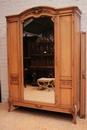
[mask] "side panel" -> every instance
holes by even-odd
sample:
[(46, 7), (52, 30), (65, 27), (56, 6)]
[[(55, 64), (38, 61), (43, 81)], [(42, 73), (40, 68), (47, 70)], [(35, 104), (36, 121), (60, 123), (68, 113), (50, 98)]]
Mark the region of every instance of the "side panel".
[(59, 19), (58, 38), (59, 36), (58, 40), (58, 44), (57, 49), (59, 51), (56, 51), (57, 59), (56, 59), (57, 61), (56, 70), (58, 69), (58, 71), (56, 71), (56, 78), (57, 77), (59, 77), (59, 85), (56, 81), (56, 85), (58, 89), (58, 104), (59, 108), (68, 109), (72, 108), (72, 104), (73, 100), (72, 102), (73, 97), (72, 88), (72, 69), (73, 65), (71, 64), (73, 64), (72, 57), (73, 50), (73, 46), (72, 42), (73, 44), (72, 38), (73, 32), (72, 25), (73, 27), (72, 18), (72, 14), (68, 14), (66, 15), (60, 15), (58, 19)]
[(81, 97), (80, 101), (81, 99), (80, 112), (80, 117), (86, 117), (86, 33), (81, 33)]
[(7, 32), (8, 36), (7, 34), (8, 46), (7, 44), (8, 48), (8, 71), (9, 75), (8, 73), (9, 83), (9, 89), (10, 93), (9, 94), (10, 98), (17, 100), (19, 100), (20, 91), (19, 90), (19, 37), (18, 39), (19, 35), (19, 22), (17, 18), (13, 18), (15, 19), (11, 19), (7, 20)]
[(77, 107), (77, 112), (79, 110), (80, 106), (79, 101), (80, 103), (80, 95), (79, 91), (80, 93), (81, 79), (81, 75), (80, 77), (81, 73), (81, 53), (80, 38), (81, 23), (80, 20), (81, 22), (80, 17), (78, 14), (73, 15), (75, 16), (75, 24), (74, 29), (75, 27), (74, 31), (75, 29), (74, 33), (75, 37), (74, 44), (74, 80), (73, 78), (74, 84), (73, 83), (74, 91), (74, 105), (78, 106)]

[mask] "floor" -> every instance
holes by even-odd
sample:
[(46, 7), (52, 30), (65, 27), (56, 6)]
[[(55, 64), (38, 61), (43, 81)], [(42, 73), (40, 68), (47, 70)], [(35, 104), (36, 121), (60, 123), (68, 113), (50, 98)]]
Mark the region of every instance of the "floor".
[(26, 89), (24, 86), (24, 99), (26, 100), (35, 101), (49, 103), (55, 103), (55, 94), (54, 89), (50, 88), (50, 91), (48, 91), (48, 89), (39, 90), (38, 86), (36, 86), (26, 85)]
[(16, 108), (12, 108), (12, 111), (10, 112), (7, 111), (8, 107), (8, 104), (6, 103), (0, 103), (0, 130), (87, 130), (87, 119), (79, 119), (81, 118), (77, 117), (77, 123), (76, 125), (72, 123), (72, 117), (71, 115), (59, 113), (46, 111), (39, 110), (27, 108), (19, 107), (15, 109)]

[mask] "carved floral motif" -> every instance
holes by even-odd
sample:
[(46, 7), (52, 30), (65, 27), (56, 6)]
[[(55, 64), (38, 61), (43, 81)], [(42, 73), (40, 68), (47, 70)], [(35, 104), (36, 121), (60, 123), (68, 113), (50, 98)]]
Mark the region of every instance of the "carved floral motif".
[(71, 81), (62, 81), (61, 80), (60, 85), (70, 85), (71, 87), (72, 83)]
[(38, 14), (42, 12), (42, 9), (38, 7), (34, 8), (33, 7), (32, 13), (34, 14)]
[(17, 74), (11, 74), (10, 77), (10, 83), (13, 84), (19, 84), (19, 78)]
[(55, 12), (49, 9), (44, 9), (40, 7), (36, 7), (34, 8), (28, 12), (27, 12), (26, 16), (30, 14), (34, 14), (39, 15), (37, 14), (44, 13), (55, 14)]

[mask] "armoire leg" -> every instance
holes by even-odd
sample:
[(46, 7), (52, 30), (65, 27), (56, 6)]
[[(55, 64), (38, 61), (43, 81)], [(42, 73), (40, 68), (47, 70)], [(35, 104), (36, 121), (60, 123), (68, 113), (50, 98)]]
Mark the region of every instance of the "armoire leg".
[(11, 105), (8, 101), (8, 112), (12, 111), (11, 110)]
[(10, 98), (8, 98), (8, 112), (12, 111), (11, 110), (12, 103), (12, 99)]
[(73, 108), (73, 115), (72, 113), (73, 117), (73, 123), (76, 124), (77, 122), (76, 123), (77, 111), (77, 107), (76, 104)]

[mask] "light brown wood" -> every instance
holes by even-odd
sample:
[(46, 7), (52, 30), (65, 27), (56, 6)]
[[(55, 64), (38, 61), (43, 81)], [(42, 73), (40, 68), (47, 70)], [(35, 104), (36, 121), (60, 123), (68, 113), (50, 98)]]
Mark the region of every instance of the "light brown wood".
[[(20, 14), (11, 16), (7, 16), (7, 31), (8, 61), (8, 74), (9, 94), (8, 100), (9, 108), (9, 112), (11, 108), (11, 105), (22, 106), (41, 109), (60, 112), (72, 114), (74, 123), (76, 123), (76, 119), (77, 113), (80, 109), (81, 114), (79, 115), (84, 116), (85, 107), (85, 103), (86, 102), (82, 103), (85, 99), (86, 95), (84, 95), (85, 87), (82, 87), (82, 83), (84, 86), (86, 82), (81, 80), (81, 68), (83, 69), (81, 66), (81, 61), (82, 63), (81, 56), (81, 51), (82, 47), (80, 45), (81, 22), (80, 18), (81, 16), (81, 12), (78, 7), (74, 6), (75, 7), (70, 7), (55, 9), (51, 7), (40, 6), (40, 7), (31, 8), (25, 11)], [(55, 81), (55, 104), (49, 103), (30, 101), (24, 100), (24, 77), (23, 72), (24, 74), (23, 57), (23, 27), (23, 23), (28, 19), (32, 17), (35, 18), (39, 18), (44, 16), (49, 16), (54, 23), (54, 67), (48, 67), (48, 69), (54, 68), (54, 72), (55, 76), (54, 75)], [(36, 67), (34, 66), (30, 66), (30, 69), (35, 69)], [(80, 95), (81, 96), (81, 108), (80, 105)], [(28, 53), (30, 54), (31, 49), (30, 48)], [(83, 54), (83, 56), (85, 62), (85, 57)], [(79, 92), (79, 90), (80, 86), (81, 88)]]
[(85, 118), (86, 116), (86, 33), (82, 32), (81, 33), (81, 103), (80, 116), (81, 118)]
[(19, 21), (17, 17), (13, 19), (11, 20), (13, 21), (8, 20), (7, 25), (8, 23), (8, 30), (7, 28), (8, 38), (7, 36), (8, 40), (8, 68), (9, 72), (8, 73), (9, 77), (8, 75), (9, 81), (9, 92), (10, 90), (9, 97), (10, 97), (16, 100), (19, 100), (20, 93), (19, 86), (19, 61), (18, 63), (19, 58), (19, 54), (18, 50), (19, 44)]
[[(58, 103), (59, 101), (59, 107), (62, 108), (64, 107), (70, 109), (72, 105), (72, 98), (73, 100), (72, 95), (73, 97), (72, 93), (73, 89), (72, 91), (72, 19), (71, 21), (72, 17), (72, 14), (68, 14), (66, 15), (64, 14), (63, 16), (63, 14), (59, 16), (59, 35), (60, 33), (59, 37), (60, 49), (59, 47), (60, 52), (59, 56), (60, 56), (59, 77), (59, 98)], [(66, 96), (67, 94), (67, 98)]]

